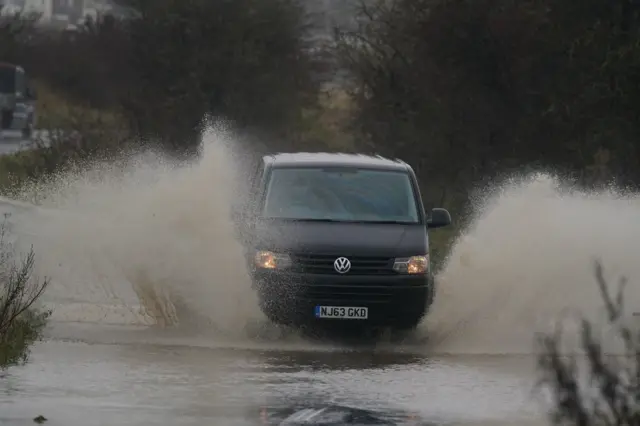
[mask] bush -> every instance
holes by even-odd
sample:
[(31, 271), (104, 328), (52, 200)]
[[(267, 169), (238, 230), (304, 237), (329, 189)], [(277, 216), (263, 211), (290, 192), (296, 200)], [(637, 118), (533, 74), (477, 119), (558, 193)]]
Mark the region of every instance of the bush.
[(32, 249), (21, 261), (17, 261), (12, 244), (7, 241), (7, 223), (6, 218), (0, 227), (0, 369), (27, 361), (30, 345), (41, 337), (42, 331), (51, 312), (39, 310), (35, 306), (36, 302), (46, 289), (49, 283), (47, 279), (41, 280), (35, 279), (32, 275), (34, 264), (34, 254)]
[(231, 120), (240, 128), (265, 133), (278, 134), (300, 119), (301, 109), (314, 103), (318, 86), (312, 81), (313, 62), (304, 42), (309, 30), (303, 7), (295, 0), (242, 0), (238, 1), (180, 0), (140, 0), (133, 3), (142, 16), (128, 23), (132, 52), (131, 61), (138, 85), (132, 88), (135, 101), (128, 106), (144, 133), (156, 132), (159, 116), (167, 125), (162, 131), (162, 135), (171, 135), (178, 129), (199, 129), (204, 113)]
[(577, 356), (564, 354), (561, 349), (562, 337), (560, 326), (555, 333), (542, 335), (539, 340), (541, 352), (538, 358), (538, 364), (542, 373), (542, 383), (549, 385), (554, 394), (554, 409), (552, 413), (553, 424), (588, 426), (588, 425), (640, 425), (640, 330), (632, 329), (625, 316), (623, 291), (626, 280), (622, 279), (615, 299), (611, 296), (603, 274), (602, 266), (597, 262), (595, 274), (612, 330), (623, 344), (624, 352), (623, 356), (612, 356), (606, 353), (601, 342), (594, 333), (594, 325), (583, 318), (581, 336), (582, 346), (586, 354), (587, 372), (586, 377), (581, 377)]

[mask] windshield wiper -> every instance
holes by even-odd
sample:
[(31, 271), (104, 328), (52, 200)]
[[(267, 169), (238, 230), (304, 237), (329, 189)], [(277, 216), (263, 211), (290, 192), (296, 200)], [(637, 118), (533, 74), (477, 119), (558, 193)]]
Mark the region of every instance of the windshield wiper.
[(267, 217), (264, 219), (271, 220), (293, 221), (296, 222), (350, 222), (348, 221), (335, 219), (323, 218), (298, 218), (278, 217)]

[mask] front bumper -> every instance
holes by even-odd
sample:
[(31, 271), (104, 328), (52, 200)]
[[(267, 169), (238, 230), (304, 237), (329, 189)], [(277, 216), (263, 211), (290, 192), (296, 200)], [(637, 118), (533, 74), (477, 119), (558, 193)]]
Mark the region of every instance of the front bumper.
[[(429, 276), (393, 275), (354, 275), (304, 274), (262, 270), (254, 272), (253, 279), (254, 285), (260, 297), (261, 308), (272, 321), (283, 324), (298, 325), (325, 323), (365, 323), (369, 325), (389, 326), (410, 324), (419, 321), (424, 315), (433, 300), (435, 291), (433, 279)], [(343, 319), (320, 319), (315, 316), (316, 306), (368, 307), (368, 316), (367, 320)]]

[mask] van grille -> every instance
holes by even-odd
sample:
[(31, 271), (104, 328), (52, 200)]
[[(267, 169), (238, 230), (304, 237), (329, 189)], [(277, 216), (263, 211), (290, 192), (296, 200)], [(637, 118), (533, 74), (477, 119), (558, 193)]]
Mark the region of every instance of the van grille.
[(299, 297), (303, 299), (317, 301), (322, 301), (326, 303), (341, 302), (347, 302), (356, 304), (363, 303), (388, 303), (393, 297), (393, 286), (389, 285), (372, 287), (368, 286), (364, 286), (360, 287), (354, 286), (326, 285), (320, 285), (316, 286), (306, 286), (300, 289)]
[[(292, 259), (293, 263), (292, 267), (295, 272), (315, 274), (338, 274), (334, 268), (334, 261), (341, 255), (292, 254)], [(393, 258), (385, 257), (345, 256), (351, 263), (351, 268), (346, 275), (392, 275), (396, 273), (393, 270)]]

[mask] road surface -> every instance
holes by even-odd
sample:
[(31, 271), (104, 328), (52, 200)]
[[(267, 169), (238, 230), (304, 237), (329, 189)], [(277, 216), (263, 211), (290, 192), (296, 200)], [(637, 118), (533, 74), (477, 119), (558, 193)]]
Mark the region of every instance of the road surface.
[(421, 346), (382, 351), (369, 348), (349, 351), (328, 345), (279, 342), (232, 344), (162, 332), (80, 325), (75, 330), (67, 324), (54, 326), (50, 339), (35, 346), (30, 364), (24, 367), (12, 369), (0, 383), (0, 424), (27, 425), (38, 415), (44, 415), (51, 426), (134, 425), (262, 425), (265, 417), (293, 407), (320, 406), (327, 404), (337, 404), (379, 412), (397, 419), (398, 424), (542, 424), (537, 403), (530, 395), (534, 377), (529, 374), (533, 360), (527, 357), (485, 357), (469, 356), (430, 358), (421, 354)]

